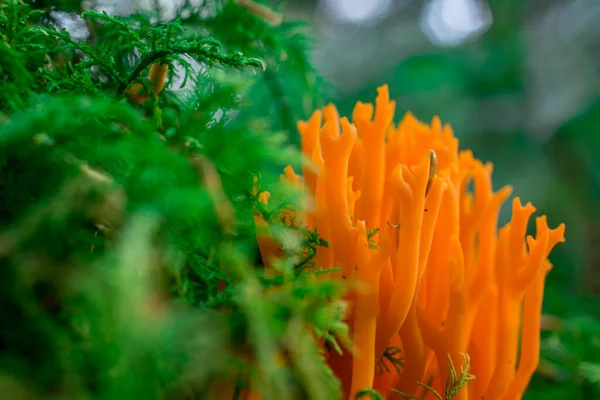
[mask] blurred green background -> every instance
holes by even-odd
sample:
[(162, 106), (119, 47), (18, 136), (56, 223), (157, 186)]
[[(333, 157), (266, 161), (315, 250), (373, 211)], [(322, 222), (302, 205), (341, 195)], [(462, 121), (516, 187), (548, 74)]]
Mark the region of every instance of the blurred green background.
[[(494, 185), (498, 188), (511, 183), (515, 195), (536, 205), (539, 214), (547, 214), (552, 226), (565, 221), (567, 242), (557, 247), (550, 258), (555, 266), (548, 279), (544, 310), (546, 316), (541, 368), (525, 398), (532, 399), (600, 399), (600, 51), (600, 0), (313, 0), (287, 2), (287, 18), (299, 17), (310, 21), (318, 44), (313, 55), (317, 68), (336, 89), (327, 95), (348, 116), (355, 102), (373, 100), (376, 86), (387, 83), (401, 113), (411, 110), (420, 119), (428, 121), (435, 115), (453, 126), (463, 148), (471, 148), (479, 159), (494, 162)], [(511, 207), (504, 205), (502, 222), (506, 222)]]

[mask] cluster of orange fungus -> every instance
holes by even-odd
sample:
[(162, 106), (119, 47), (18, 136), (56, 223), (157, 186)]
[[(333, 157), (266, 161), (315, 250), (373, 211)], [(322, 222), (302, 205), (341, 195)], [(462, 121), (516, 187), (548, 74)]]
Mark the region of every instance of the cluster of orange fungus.
[[(445, 399), (447, 381), (452, 379), (450, 359), (458, 375), (470, 358), (470, 374), (475, 377), (453, 395), (457, 399), (520, 399), (538, 363), (541, 306), (545, 279), (551, 265), (547, 258), (552, 248), (564, 239), (564, 225), (550, 230), (544, 216), (535, 219), (536, 236), (526, 236), (528, 222), (535, 209), (531, 204), (522, 205), (518, 197), (512, 201), (512, 220), (501, 229), (497, 228), (500, 206), (512, 194), (509, 186), (493, 192), (491, 180), (492, 166), (475, 159), (470, 151), (458, 151), (458, 142), (449, 126), (434, 118), (431, 125), (423, 124), (407, 113), (398, 126), (393, 123), (395, 103), (390, 100), (387, 86), (379, 87), (376, 105), (357, 103), (350, 121), (339, 116), (334, 106), (330, 105), (314, 113), (310, 120), (298, 124), (306, 161), (300, 177), (288, 166), (284, 178), (301, 184), (306, 192), (305, 208), (297, 211), (296, 222), (316, 231), (329, 243), (329, 247), (319, 247), (315, 259), (315, 269), (338, 269), (322, 279), (336, 278), (355, 283), (347, 297), (350, 307), (347, 319), (354, 347), (341, 353), (324, 349), (329, 364), (341, 382), (345, 398), (353, 399), (360, 390), (374, 388), (386, 398), (403, 398), (394, 391), (434, 400), (433, 389)], [(279, 247), (262, 235), (259, 244), (266, 266), (282, 255)]]

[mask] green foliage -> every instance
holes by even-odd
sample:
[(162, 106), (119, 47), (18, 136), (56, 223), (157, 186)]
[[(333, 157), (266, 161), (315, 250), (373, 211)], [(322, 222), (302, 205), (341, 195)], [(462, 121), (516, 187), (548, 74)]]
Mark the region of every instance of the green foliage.
[[(258, 57), (266, 63), (266, 72), (260, 75), (258, 84), (253, 87), (252, 98), (258, 100), (254, 104), (257, 113), (269, 115), (275, 130), (295, 131), (297, 121), (308, 118), (311, 112), (322, 105), (321, 95), (325, 86), (314, 71), (306, 55), (311, 46), (306, 34), (309, 27), (304, 23), (285, 21), (275, 26), (267, 21), (255, 17), (232, 2), (225, 2), (222, 12), (217, 14), (214, 18), (205, 19), (202, 23), (216, 38), (225, 42), (226, 48), (235, 51), (240, 51), (249, 56)], [(291, 140), (297, 140), (298, 135), (293, 135)], [(290, 80), (289, 77), (296, 75), (297, 79)], [(193, 23), (194, 19), (190, 18), (187, 23)], [(296, 73), (301, 70), (301, 74)]]
[(573, 315), (569, 318), (559, 321), (551, 331), (545, 333), (542, 341), (540, 371), (539, 375), (533, 380), (527, 398), (535, 399), (539, 397), (540, 393), (550, 393), (544, 396), (550, 399), (558, 399), (567, 397), (587, 399), (600, 397), (600, 384), (598, 380), (600, 368), (600, 326), (594, 318), (587, 315)]
[[(330, 280), (317, 278), (306, 270), (318, 246), (325, 245), (314, 232), (280, 223), (271, 234), (299, 238), (286, 247), (287, 261), (276, 266), (282, 273), (279, 279), (266, 279), (258, 254), (254, 218), (258, 212), (271, 221), (294, 202), (294, 194), (278, 180), (282, 165), (299, 163), (301, 155), (286, 143), (286, 137), (317, 100), (301, 98), (306, 93), (313, 94), (316, 79), (308, 64), (302, 38), (289, 23), (276, 28), (232, 1), (214, 2), (197, 9), (185, 3), (174, 21), (156, 20), (156, 12), (119, 17), (87, 10), (80, 15), (88, 34), (83, 41), (56, 27), (49, 8), (34, 10), (23, 2), (12, 0), (0, 5), (0, 321), (0, 398), (235, 398), (250, 385), (266, 399), (339, 398), (339, 384), (324, 362), (318, 340), (344, 340), (346, 333), (339, 301), (343, 288)], [(130, 98), (129, 89), (138, 82), (150, 93), (149, 68), (156, 63), (169, 65), (165, 89), (142, 105)], [(268, 189), (276, 200), (268, 206), (258, 203), (254, 180), (259, 177), (259, 190)], [(72, 12), (82, 9), (76, 2), (64, 2), (62, 9)]]
[(358, 391), (356, 394), (355, 399), (367, 399), (369, 398), (375, 400), (383, 400), (382, 396), (376, 391), (372, 389), (366, 389), (364, 390)]
[[(476, 379), (475, 377), (469, 373), (470, 369), (470, 357), (465, 353), (461, 353), (465, 364), (461, 368), (460, 373), (458, 373), (450, 354), (448, 354), (449, 364), (449, 375), (445, 384), (445, 392), (443, 396), (430, 386), (426, 384), (418, 382), (418, 384), (424, 388), (426, 392), (430, 392), (439, 400), (449, 400), (457, 396), (463, 388), (467, 385), (469, 381)], [(403, 393), (396, 390), (392, 389), (393, 392), (398, 394), (406, 399), (419, 399), (423, 397)]]
[[(21, 83), (32, 81), (42, 83), (42, 92), (53, 93), (65, 91), (89, 94), (109, 93), (116, 98), (123, 97), (126, 90), (142, 78), (142, 73), (154, 63), (172, 64), (177, 61), (184, 69), (182, 87), (194, 72), (190, 59), (210, 65), (216, 63), (234, 68), (251, 67), (264, 68), (259, 59), (248, 58), (237, 52), (230, 55), (220, 52), (221, 44), (212, 37), (186, 34), (179, 19), (153, 24), (150, 15), (136, 14), (128, 18), (111, 17), (105, 12), (86, 11), (80, 15), (93, 28), (87, 41), (74, 40), (66, 29), (58, 30), (54, 25), (29, 27), (27, 23), (40, 16), (41, 11), (31, 11), (27, 6), (13, 7), (8, 3), (3, 6), (0, 21), (4, 21), (3, 44), (7, 49), (2, 63), (14, 68), (32, 65), (30, 73), (23, 76), (19, 73), (8, 75), (5, 79), (11, 82), (11, 78), (21, 78)], [(11, 56), (16, 56), (23, 61), (15, 66)], [(1, 86), (9, 97), (11, 87)]]

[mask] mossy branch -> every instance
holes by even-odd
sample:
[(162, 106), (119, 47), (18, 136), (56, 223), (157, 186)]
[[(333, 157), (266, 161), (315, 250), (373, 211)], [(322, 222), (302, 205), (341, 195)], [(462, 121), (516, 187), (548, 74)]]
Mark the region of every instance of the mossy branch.
[[(238, 69), (249, 67), (265, 69), (264, 63), (260, 59), (245, 57), (240, 51), (229, 55), (221, 51), (221, 43), (212, 37), (200, 38), (195, 37), (191, 38), (182, 37), (184, 32), (180, 20), (176, 20), (154, 26), (146, 19), (137, 19), (139, 29), (134, 29), (131, 24), (120, 17), (109, 16), (106, 12), (100, 13), (93, 11), (87, 11), (80, 15), (87, 20), (100, 21), (107, 30), (111, 31), (111, 35), (122, 38), (117, 43), (117, 48), (101, 46), (90, 46), (87, 42), (74, 40), (66, 30), (58, 30), (54, 28), (37, 28), (45, 34), (53, 37), (65, 43), (63, 50), (71, 48), (82, 53), (87, 60), (81, 61), (76, 65), (80, 69), (86, 69), (92, 66), (98, 66), (106, 76), (117, 84), (117, 93), (122, 96), (132, 84), (139, 80), (143, 72), (153, 64), (158, 62), (167, 63), (174, 61), (179, 61), (186, 71), (186, 78), (193, 68), (182, 56), (188, 56), (198, 61), (210, 64), (216, 63)], [(130, 55), (139, 60), (126, 77), (117, 71), (114, 55), (117, 52)]]
[(146, 54), (138, 65), (133, 70), (127, 79), (125, 84), (121, 85), (119, 92), (122, 93), (133, 83), (140, 77), (144, 70), (154, 63), (160, 61), (164, 61), (178, 57), (182, 55), (188, 55), (198, 60), (208, 62), (215, 61), (225, 66), (229, 66), (238, 69), (245, 67), (254, 67), (264, 69), (264, 65), (259, 59), (245, 57), (240, 51), (230, 55), (219, 52), (221, 44), (213, 38), (206, 38), (200, 40), (180, 43)]
[(90, 61), (86, 62), (82, 62), (78, 64), (79, 68), (87, 68), (95, 65), (99, 67), (112, 79), (120, 85), (126, 85), (126, 81), (119, 75), (114, 66), (114, 58), (108, 56), (108, 59), (100, 54), (93, 48), (87, 45), (87, 43), (77, 41), (72, 39), (68, 31), (64, 29), (59, 31), (54, 29), (45, 30), (49, 35), (65, 42), (64, 50), (70, 48), (80, 51), (84, 55), (89, 58)]

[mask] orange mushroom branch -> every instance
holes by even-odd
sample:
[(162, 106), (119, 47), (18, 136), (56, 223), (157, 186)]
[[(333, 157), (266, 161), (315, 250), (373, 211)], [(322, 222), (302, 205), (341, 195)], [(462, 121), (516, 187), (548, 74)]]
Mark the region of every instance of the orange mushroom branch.
[[(538, 363), (540, 317), (545, 277), (551, 266), (548, 257), (553, 247), (564, 240), (564, 224), (550, 230), (545, 217), (536, 218), (536, 236), (526, 237), (527, 225), (535, 209), (529, 202), (524, 207), (518, 197), (513, 200), (511, 222), (501, 229), (497, 227), (500, 208), (511, 193), (509, 186), (494, 192), (492, 185), (492, 166), (475, 159), (471, 151), (459, 151), (458, 142), (450, 127), (436, 118), (428, 126), (408, 112), (397, 126), (393, 121), (395, 104), (390, 98), (387, 86), (381, 86), (375, 104), (357, 103), (351, 121), (339, 116), (335, 106), (329, 105), (318, 111), (307, 121), (298, 123), (305, 163), (300, 177), (288, 168), (283, 178), (302, 186), (306, 197), (296, 215), (308, 229), (315, 230), (330, 246), (317, 248), (314, 260), (315, 271), (339, 267), (341, 271), (327, 277), (353, 283), (345, 299), (351, 306), (347, 319), (354, 345), (342, 354), (331, 353), (327, 360), (340, 381), (346, 398), (352, 399), (365, 390), (377, 389), (385, 399), (399, 392), (425, 399), (437, 398), (433, 391), (462, 399), (520, 399)], [(265, 262), (284, 256), (272, 239), (261, 236), (258, 241)], [(459, 380), (455, 370), (463, 371), (466, 378)], [(257, 225), (268, 225), (257, 216)]]

